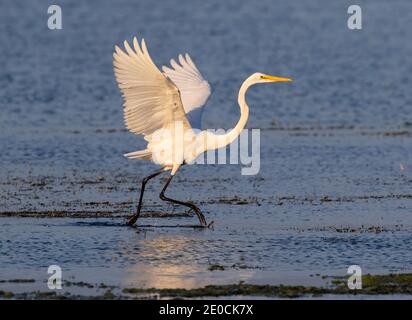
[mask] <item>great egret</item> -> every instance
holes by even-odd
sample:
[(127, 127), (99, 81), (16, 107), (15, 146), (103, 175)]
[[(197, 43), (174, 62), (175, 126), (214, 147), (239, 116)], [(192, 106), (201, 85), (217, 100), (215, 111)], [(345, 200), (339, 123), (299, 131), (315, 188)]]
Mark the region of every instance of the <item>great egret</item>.
[[(246, 124), (249, 114), (249, 109), (245, 99), (245, 95), (248, 88), (257, 83), (275, 82), (288, 82), (292, 79), (267, 75), (260, 73), (254, 73), (245, 80), (239, 89), (238, 100), (241, 115), (235, 127), (225, 134), (215, 134), (209, 131), (200, 131), (200, 124), (203, 108), (211, 92), (209, 83), (204, 79), (188, 54), (178, 56), (179, 63), (172, 59), (170, 63), (172, 68), (163, 66), (163, 73), (153, 63), (143, 38), (140, 46), (135, 36), (132, 49), (127, 41), (124, 41), (125, 52), (116, 45), (113, 60), (115, 76), (124, 99), (124, 117), (126, 126), (132, 133), (143, 134), (145, 139), (148, 143), (146, 149), (125, 154), (127, 158), (152, 160), (163, 168), (144, 178), (142, 183), (137, 212), (128, 221), (129, 226), (135, 224), (140, 214), (146, 182), (163, 172), (170, 171), (170, 175), (160, 194), (162, 200), (186, 206), (193, 210), (196, 214), (202, 227), (207, 227), (206, 219), (199, 208), (192, 203), (172, 199), (165, 196), (165, 192), (171, 181), (181, 165), (191, 162), (206, 151), (220, 148), (229, 144), (237, 138)], [(172, 149), (172, 157), (163, 155)], [(182, 130), (177, 131), (178, 124)]]

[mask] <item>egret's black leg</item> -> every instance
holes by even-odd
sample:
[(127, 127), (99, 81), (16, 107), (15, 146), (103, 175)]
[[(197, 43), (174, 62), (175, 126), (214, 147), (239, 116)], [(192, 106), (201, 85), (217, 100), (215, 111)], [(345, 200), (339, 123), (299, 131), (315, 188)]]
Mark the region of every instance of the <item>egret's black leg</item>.
[(206, 227), (207, 226), (206, 220), (200, 209), (192, 203), (188, 202), (184, 202), (179, 200), (172, 199), (165, 196), (164, 194), (171, 181), (173, 177), (173, 175), (171, 175), (168, 179), (163, 189), (160, 194), (160, 199), (164, 201), (166, 201), (177, 204), (183, 205), (190, 208), (191, 209), (195, 212), (202, 226)]
[(128, 221), (127, 224), (131, 226), (136, 222), (140, 214), (141, 209), (142, 207), (143, 195), (145, 190), (145, 186), (147, 182), (151, 179), (164, 172), (164, 169), (162, 169), (146, 177), (142, 180), (141, 192), (140, 193), (139, 201), (136, 214), (131, 217)]

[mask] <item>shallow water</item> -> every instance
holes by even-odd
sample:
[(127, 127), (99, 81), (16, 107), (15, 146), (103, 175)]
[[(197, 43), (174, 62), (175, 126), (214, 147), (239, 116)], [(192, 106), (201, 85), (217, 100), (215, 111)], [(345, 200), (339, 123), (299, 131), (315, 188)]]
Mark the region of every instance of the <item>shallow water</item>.
[[(411, 60), (412, 46), (410, 39), (412, 4), (408, 0), (391, 3), (383, 1), (363, 1), (364, 28), (361, 32), (346, 29), (348, 0), (335, 3), (327, 1), (262, 1), (255, 3), (233, 1), (183, 2), (119, 1), (114, 11), (112, 1), (62, 2), (63, 30), (51, 31), (46, 28), (47, 1), (17, 1), (0, 5), (0, 52), (3, 62), (0, 74), (0, 279), (26, 278), (47, 279), (47, 265), (57, 264), (74, 280), (125, 286), (187, 287), (243, 281), (254, 283), (324, 284), (317, 275), (345, 275), (348, 265), (360, 264), (365, 272), (385, 273), (412, 271), (411, 237), (412, 127)], [(204, 128), (229, 128), (235, 124), (238, 114), (234, 98), (242, 80), (255, 70), (293, 78), (295, 83), (256, 86), (247, 94), (251, 110), (248, 128), (261, 128), (261, 167), (258, 176), (242, 176), (238, 165), (186, 166), (176, 177), (169, 191), (171, 197), (192, 200), (200, 205), (209, 221), (215, 220), (215, 229), (165, 228), (128, 229), (122, 225), (125, 216), (133, 212), (141, 178), (157, 168), (152, 164), (124, 159), (121, 154), (142, 148), (143, 141), (124, 130), (120, 96), (113, 77), (111, 57), (113, 46), (135, 35), (145, 37), (154, 60), (159, 66), (181, 52), (189, 52), (214, 89), (205, 113)], [(183, 209), (163, 204), (158, 198), (164, 177), (149, 183), (145, 197), (148, 212), (183, 213)], [(141, 224), (159, 225), (196, 224), (196, 218), (176, 217), (143, 217)], [(223, 266), (225, 271), (209, 271), (210, 264)]]

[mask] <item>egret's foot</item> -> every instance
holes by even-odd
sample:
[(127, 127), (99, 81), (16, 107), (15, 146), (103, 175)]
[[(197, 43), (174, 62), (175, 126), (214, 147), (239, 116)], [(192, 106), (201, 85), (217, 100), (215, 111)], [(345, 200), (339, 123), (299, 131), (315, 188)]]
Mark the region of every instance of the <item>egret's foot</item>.
[(207, 226), (207, 228), (212, 228), (213, 230), (214, 225), (214, 221), (212, 220)]
[(126, 225), (131, 226), (132, 226), (136, 223), (137, 219), (137, 218), (136, 216), (132, 216), (131, 218), (127, 220)]
[(206, 227), (208, 227), (208, 225), (204, 216), (199, 208), (192, 204), (192, 205), (191, 209), (195, 212), (198, 218), (201, 225), (201, 226)]
[(205, 223), (207, 224), (201, 224), (198, 226), (199, 228), (208, 229), (213, 229), (214, 225), (214, 221), (210, 222), (209, 224)]
[[(189, 212), (194, 211), (198, 218), (200, 223), (200, 228), (212, 228), (214, 223), (214, 221), (210, 222), (212, 223), (207, 224), (206, 220), (203, 214), (199, 208), (192, 204), (190, 204), (190, 208)], [(140, 215), (133, 215), (133, 216), (129, 218), (126, 222), (126, 225), (132, 227), (134, 227), (137, 220), (138, 220), (139, 216)]]
[(197, 216), (199, 220), (200, 224), (200, 226), (198, 227), (204, 228), (208, 228), (213, 224), (213, 220), (210, 224), (207, 224), (206, 220), (200, 209), (191, 203), (190, 204), (191, 206), (189, 211), (188, 212), (188, 213), (192, 213), (194, 212)]

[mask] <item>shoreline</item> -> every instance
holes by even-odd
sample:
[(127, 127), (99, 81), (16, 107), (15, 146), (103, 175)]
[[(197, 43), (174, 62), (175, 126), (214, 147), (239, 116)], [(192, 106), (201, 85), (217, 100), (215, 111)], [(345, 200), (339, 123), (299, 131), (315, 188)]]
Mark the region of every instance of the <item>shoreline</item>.
[[(383, 299), (400, 298), (410, 299), (412, 295), (412, 273), (399, 273), (395, 274), (375, 275), (368, 274), (362, 277), (363, 289), (349, 290), (346, 284), (346, 278), (340, 277), (328, 277), (332, 279), (329, 285), (317, 286), (285, 285), (259, 285), (240, 282), (236, 284), (220, 285), (210, 285), (191, 289), (179, 288), (141, 288), (133, 287), (121, 288), (117, 286), (111, 286), (103, 283), (97, 284), (82, 282), (63, 281), (63, 290), (39, 291), (24, 291), (16, 292), (3, 290), (1, 286), (6, 283), (20, 285), (34, 284), (37, 280), (31, 279), (20, 279), (0, 280), (0, 300), (5, 299), (100, 299), (108, 300), (119, 299), (135, 299), (139, 300), (156, 299), (238, 299), (336, 299), (370, 299), (378, 297)], [(67, 291), (74, 288), (73, 292)]]

